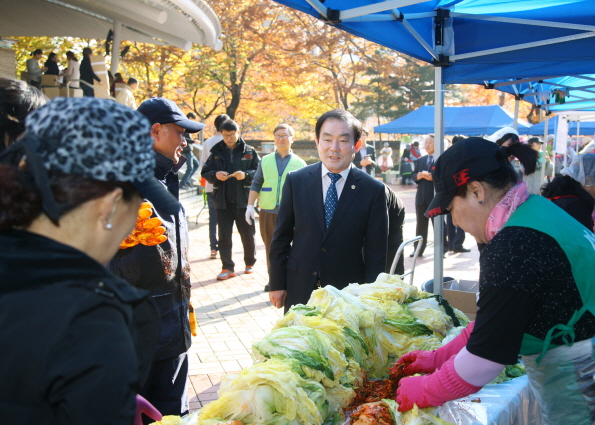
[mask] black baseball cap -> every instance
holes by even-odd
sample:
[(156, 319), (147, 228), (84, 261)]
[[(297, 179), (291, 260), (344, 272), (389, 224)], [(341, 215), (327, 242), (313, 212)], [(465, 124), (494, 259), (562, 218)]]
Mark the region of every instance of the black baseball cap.
[(456, 194), (458, 189), (470, 181), (503, 167), (510, 167), (507, 157), (496, 143), (484, 139), (480, 137), (471, 137), (458, 142), (444, 152), (436, 161), (432, 174), (434, 185), (435, 195), (425, 214), (429, 218), (448, 213), (447, 209)]
[(154, 97), (145, 101), (138, 107), (137, 111), (141, 113), (147, 117), (152, 125), (156, 123), (163, 124), (173, 123), (185, 129), (189, 133), (194, 133), (198, 132), (204, 128), (206, 124), (188, 119), (182, 112), (175, 102), (161, 97)]

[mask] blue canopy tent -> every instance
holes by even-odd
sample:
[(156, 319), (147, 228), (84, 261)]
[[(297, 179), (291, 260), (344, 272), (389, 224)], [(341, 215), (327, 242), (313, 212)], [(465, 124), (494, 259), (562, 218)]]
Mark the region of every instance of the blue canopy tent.
[[(444, 107), (444, 134), (451, 135), (461, 134), (471, 136), (492, 134), (502, 128), (513, 126), (514, 116), (498, 105), (490, 106)], [(434, 133), (434, 106), (425, 105), (414, 111), (389, 123), (378, 126), (373, 129), (377, 133), (424, 134)], [(518, 124), (526, 131), (532, 126), (523, 121)]]
[[(595, 26), (592, 22), (595, 15), (595, 0), (327, 0), (323, 3), (319, 0), (275, 0), (280, 3), (309, 14), (328, 24), (429, 63), (435, 65), (435, 96), (434, 133), (438, 141), (435, 156), (443, 152), (443, 131), (444, 83), (466, 83), (483, 84), (487, 81), (514, 79), (539, 79), (591, 73), (595, 68)], [(434, 266), (436, 282), (442, 282), (442, 246), (437, 244)], [(435, 240), (443, 240), (442, 220), (438, 220), (435, 229)], [(441, 293), (442, 285), (437, 284), (434, 291)]]
[[(568, 135), (575, 135), (577, 134), (585, 136), (593, 136), (595, 133), (595, 122), (591, 121), (583, 121), (579, 122), (575, 121), (568, 121)], [(525, 134), (543, 136), (545, 131), (545, 122), (536, 124), (525, 130), (519, 130), (519, 134)], [(548, 133), (553, 134), (557, 125), (557, 121), (563, 118), (560, 114), (549, 121), (548, 128)]]
[(487, 88), (492, 88), (512, 94), (519, 98), (550, 112), (555, 112), (575, 110), (595, 111), (595, 74), (582, 75), (540, 79), (511, 80), (497, 81), (485, 81), (483, 85)]

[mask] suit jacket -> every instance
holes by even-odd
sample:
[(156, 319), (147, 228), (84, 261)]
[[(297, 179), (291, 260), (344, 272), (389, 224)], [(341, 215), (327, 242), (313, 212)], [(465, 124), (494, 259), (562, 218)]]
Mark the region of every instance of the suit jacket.
[[(403, 243), (403, 228), (405, 217), (405, 207), (403, 202), (392, 189), (387, 186), (385, 188), (389, 223), (388, 242), (388, 252), (387, 257), (386, 272), (389, 273), (392, 263), (400, 245)], [(394, 273), (401, 275), (404, 273), (404, 253), (402, 253), (398, 262)]]
[[(375, 149), (372, 145), (366, 144), (366, 152), (368, 156), (369, 154), (373, 163), (373, 164), (366, 166), (366, 170), (367, 174), (371, 174), (376, 165), (376, 153)], [(361, 169), (360, 161), (363, 159), (361, 155), (359, 150), (357, 151), (355, 155), (353, 162), (354, 165), (359, 169)]]
[(325, 232), (324, 211), (322, 189), (321, 162), (287, 174), (269, 255), (270, 271), (270, 291), (287, 290), (286, 311), (293, 305), (307, 302), (316, 286), (319, 273), (322, 286), (331, 285), (341, 289), (354, 282), (362, 284), (375, 281), (379, 273), (384, 272), (386, 264), (388, 223), (385, 189), (383, 184), (356, 168), (351, 169), (340, 197), (330, 225)]
[[(418, 185), (415, 202), (415, 205), (429, 205), (434, 197), (434, 188), (433, 181), (422, 179), (418, 180), (417, 176), (420, 171), (433, 171), (428, 169), (427, 165), (428, 159), (428, 155), (425, 155), (415, 162), (415, 166), (414, 171), (411, 176), (412, 178)], [(435, 164), (436, 158), (434, 158), (434, 164), (431, 169), (433, 169)]]

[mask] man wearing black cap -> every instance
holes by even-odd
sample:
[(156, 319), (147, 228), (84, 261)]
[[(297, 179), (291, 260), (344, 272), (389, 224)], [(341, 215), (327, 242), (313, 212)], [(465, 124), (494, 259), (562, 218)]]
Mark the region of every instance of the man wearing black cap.
[[(161, 317), (161, 337), (148, 380), (140, 394), (148, 400), (164, 415), (182, 415), (188, 412), (188, 403), (186, 390), (188, 370), (187, 351), (191, 344), (191, 334), (188, 315), (190, 296), (190, 268), (188, 262), (188, 228), (184, 209), (182, 206), (178, 214), (171, 214), (153, 206), (153, 217), (158, 217), (165, 228), (166, 241), (153, 247), (140, 244), (130, 248), (122, 249), (110, 263), (110, 270), (115, 274), (127, 280), (135, 286), (149, 290), (159, 309)], [(151, 124), (151, 134), (154, 140), (155, 176), (175, 197), (179, 198), (179, 183), (177, 172), (186, 161), (181, 154), (186, 143), (184, 133), (195, 133), (203, 129), (204, 124), (187, 119), (175, 103), (165, 98), (152, 98), (140, 104), (138, 111), (147, 117)]]

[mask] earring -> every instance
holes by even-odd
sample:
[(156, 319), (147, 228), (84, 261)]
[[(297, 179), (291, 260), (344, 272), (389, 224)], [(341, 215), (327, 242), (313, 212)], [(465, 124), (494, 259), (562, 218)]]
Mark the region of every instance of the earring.
[(108, 223), (105, 224), (105, 229), (107, 230), (111, 230), (113, 226), (112, 225), (112, 224), (108, 222)]
[(484, 201), (481, 200), (477, 202), (480, 204), (483, 204)]

